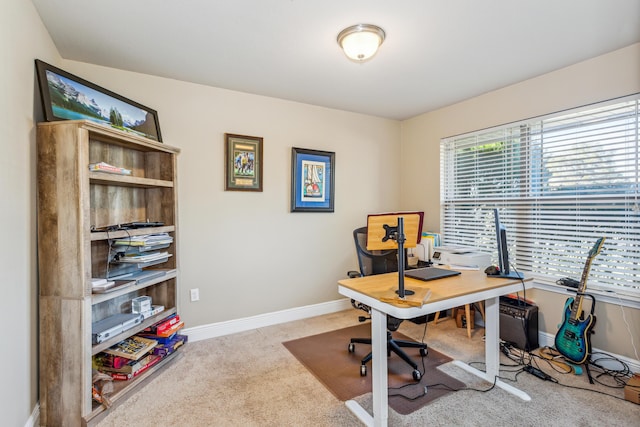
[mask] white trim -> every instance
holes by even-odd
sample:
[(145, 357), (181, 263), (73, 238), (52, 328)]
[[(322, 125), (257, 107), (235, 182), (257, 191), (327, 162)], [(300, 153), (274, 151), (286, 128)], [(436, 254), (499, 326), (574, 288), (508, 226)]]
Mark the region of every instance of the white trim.
[[(620, 294), (612, 290), (611, 291), (596, 289), (588, 289), (587, 293), (592, 294), (596, 299), (596, 301), (606, 303), (613, 304), (619, 306), (628, 307), (636, 309), (640, 309), (640, 297), (628, 295)], [(542, 281), (534, 278), (534, 289), (539, 289), (551, 292), (559, 293), (567, 296), (567, 298), (575, 294), (575, 290), (570, 290), (562, 286), (548, 283)]]
[(351, 307), (350, 300), (345, 298), (338, 300), (290, 309), (248, 317), (193, 327), (184, 329), (182, 333), (188, 336), (188, 340), (192, 342), (231, 334), (292, 321), (323, 315), (346, 310)]
[(37, 427), (39, 424), (40, 409), (39, 402), (37, 402), (30, 416), (27, 420), (25, 424), (25, 427)]

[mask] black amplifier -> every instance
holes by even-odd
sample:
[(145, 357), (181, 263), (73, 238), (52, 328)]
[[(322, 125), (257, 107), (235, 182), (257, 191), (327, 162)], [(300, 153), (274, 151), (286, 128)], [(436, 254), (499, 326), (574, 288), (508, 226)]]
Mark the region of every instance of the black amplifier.
[(509, 342), (521, 350), (530, 351), (539, 347), (538, 338), (538, 308), (535, 304), (531, 304), (518, 299), (502, 296), (500, 299), (500, 304), (499, 308), (500, 314), (500, 338), (504, 341)]

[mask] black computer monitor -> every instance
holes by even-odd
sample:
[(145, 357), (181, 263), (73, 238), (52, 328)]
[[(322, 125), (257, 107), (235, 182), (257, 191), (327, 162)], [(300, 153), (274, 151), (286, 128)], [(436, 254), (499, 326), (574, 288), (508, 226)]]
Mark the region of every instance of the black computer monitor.
[(507, 231), (504, 225), (500, 222), (498, 209), (494, 209), (494, 214), (498, 255), (498, 261), (499, 273), (493, 276), (500, 277), (518, 279), (522, 279), (523, 277), (522, 273), (516, 272), (512, 272), (510, 267), (509, 256), (507, 241)]

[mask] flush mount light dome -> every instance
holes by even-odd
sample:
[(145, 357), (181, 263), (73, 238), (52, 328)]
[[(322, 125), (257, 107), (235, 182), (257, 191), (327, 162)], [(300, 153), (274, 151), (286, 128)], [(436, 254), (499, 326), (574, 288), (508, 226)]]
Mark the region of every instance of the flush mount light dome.
[(347, 57), (358, 62), (363, 62), (374, 56), (378, 49), (385, 39), (385, 33), (380, 27), (369, 24), (357, 24), (341, 31), (336, 39), (338, 43), (344, 51)]

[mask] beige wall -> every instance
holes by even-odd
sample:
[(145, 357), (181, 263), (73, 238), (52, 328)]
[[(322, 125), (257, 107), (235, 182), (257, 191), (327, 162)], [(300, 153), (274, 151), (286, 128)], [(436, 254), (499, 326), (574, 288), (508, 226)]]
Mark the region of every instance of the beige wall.
[[(439, 230), (440, 211), (439, 198), (439, 143), (441, 138), (512, 122), (574, 107), (640, 92), (640, 43), (626, 48), (498, 90), (402, 122), (402, 144), (401, 191), (403, 208), (418, 208), (426, 211), (425, 227), (434, 231)], [(632, 335), (636, 343), (640, 342), (640, 310), (624, 308), (630, 327), (628, 331), (619, 306), (599, 303), (595, 306), (598, 322), (593, 340), (594, 347), (636, 359), (638, 357), (631, 344)], [(561, 318), (563, 305), (567, 295), (537, 290), (527, 293), (541, 306), (540, 329), (554, 335)]]
[[(0, 254), (4, 276), (0, 311), (12, 324), (6, 330), (0, 364), (4, 367), (0, 403), (3, 425), (24, 426), (37, 403), (37, 303), (35, 171), (35, 122), (42, 116), (35, 92), (34, 57), (44, 60), (158, 110), (165, 142), (183, 149), (179, 160), (181, 312), (190, 327), (338, 299), (335, 282), (356, 265), (350, 231), (364, 222), (366, 213), (402, 209), (425, 209), (428, 229), (438, 228), (438, 142), (441, 137), (637, 91), (639, 46), (611, 54), (402, 123), (312, 106), (62, 60), (29, 0), (5, 0), (0, 18), (0, 37), (2, 97), (0, 101), (0, 170), (1, 220), (5, 226)], [(336, 213), (289, 213), (291, 146), (336, 151)], [(262, 136), (265, 142), (264, 193), (223, 192), (223, 136), (225, 132)], [(602, 306), (596, 339), (624, 328), (614, 316), (621, 311), (616, 306)], [(559, 317), (562, 302), (551, 294), (546, 325), (557, 321), (548, 316)], [(188, 302), (188, 289), (200, 287), (201, 302)], [(614, 344), (596, 342), (596, 346), (627, 355)], [(548, 293), (536, 292), (534, 297), (542, 300)], [(396, 149), (402, 138), (402, 159)], [(639, 325), (636, 313), (629, 321)]]
[[(181, 313), (188, 327), (192, 327), (338, 299), (336, 281), (346, 276), (346, 272), (357, 267), (351, 231), (365, 223), (367, 213), (396, 209), (400, 200), (396, 190), (399, 185), (399, 122), (150, 76), (115, 70), (77, 62), (64, 61), (62, 68), (158, 110), (160, 124), (164, 142), (182, 149), (178, 163), (179, 226)], [(334, 151), (336, 155), (335, 213), (290, 213), (291, 147)], [(264, 192), (224, 192), (224, 132), (264, 137)], [(201, 301), (193, 303), (188, 299), (190, 288), (199, 288)]]
[(35, 172), (34, 91), (36, 87), (34, 77), (34, 57), (53, 62), (58, 60), (59, 56), (31, 2), (27, 0), (4, 0), (0, 17), (0, 131), (0, 204), (0, 222), (3, 226), (2, 237), (3, 243), (0, 248), (0, 266), (2, 271), (0, 309), (5, 323), (0, 354), (0, 365), (2, 369), (2, 385), (0, 389), (0, 410), (1, 424), (9, 426), (23, 426), (37, 403), (37, 298), (35, 228)]

